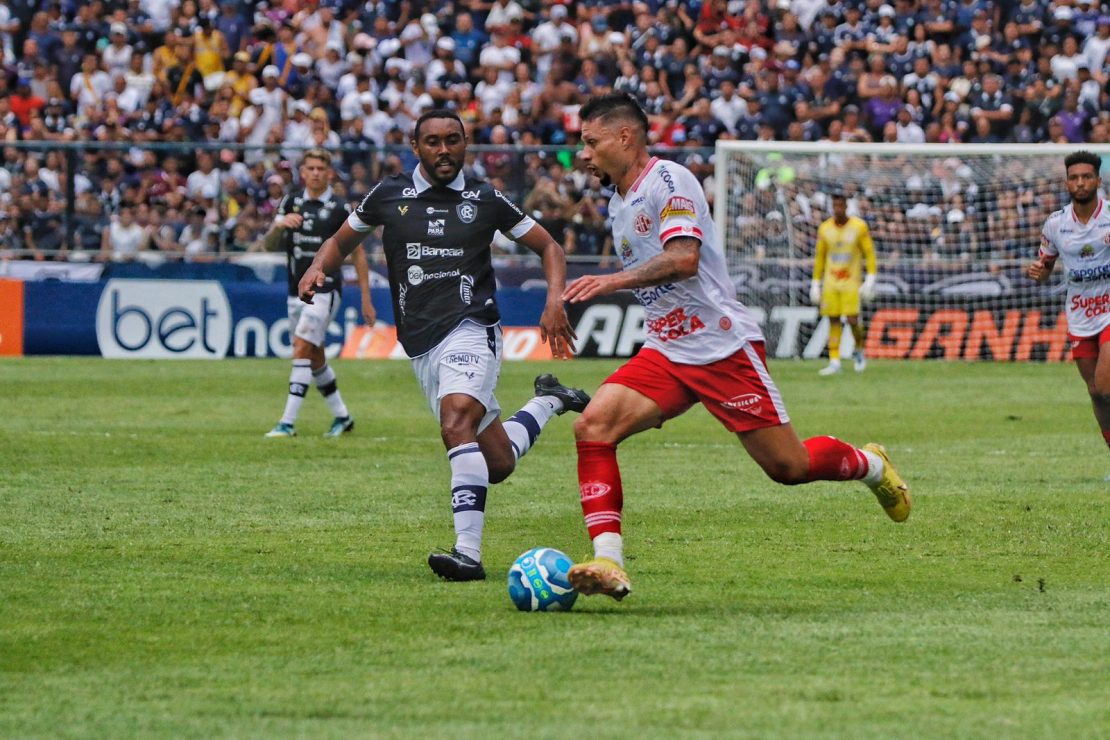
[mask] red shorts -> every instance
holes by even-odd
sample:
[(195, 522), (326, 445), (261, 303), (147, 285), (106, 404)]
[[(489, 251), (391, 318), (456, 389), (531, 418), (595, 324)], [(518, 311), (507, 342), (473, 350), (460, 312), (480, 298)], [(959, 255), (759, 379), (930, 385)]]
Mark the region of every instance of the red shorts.
[(781, 425), (789, 422), (784, 403), (766, 367), (764, 342), (747, 343), (732, 356), (704, 365), (675, 364), (658, 350), (643, 348), (604, 382), (626, 386), (649, 398), (661, 408), (664, 420), (679, 416), (699, 401), (731, 432), (740, 432)]
[(1100, 333), (1086, 337), (1078, 337), (1069, 333), (1068, 338), (1071, 346), (1073, 359), (1090, 358), (1098, 358), (1101, 345), (1110, 342), (1110, 326), (1106, 326)]

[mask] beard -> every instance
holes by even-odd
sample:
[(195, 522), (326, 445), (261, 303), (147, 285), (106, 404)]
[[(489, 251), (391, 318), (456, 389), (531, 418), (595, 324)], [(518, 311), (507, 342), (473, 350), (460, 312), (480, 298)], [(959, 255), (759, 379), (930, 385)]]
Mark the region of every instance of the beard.
[(1072, 195), (1071, 198), (1072, 202), (1082, 205), (1086, 205), (1089, 204), (1097, 198), (1097, 190), (1092, 190), (1083, 196), (1077, 195)]
[[(434, 184), (441, 186), (445, 186), (452, 182), (458, 175), (462, 168), (462, 162), (449, 157), (444, 157), (428, 161), (422, 161), (423, 166)], [(439, 166), (449, 164), (451, 168), (449, 175), (445, 176), (441, 175), (439, 171)]]

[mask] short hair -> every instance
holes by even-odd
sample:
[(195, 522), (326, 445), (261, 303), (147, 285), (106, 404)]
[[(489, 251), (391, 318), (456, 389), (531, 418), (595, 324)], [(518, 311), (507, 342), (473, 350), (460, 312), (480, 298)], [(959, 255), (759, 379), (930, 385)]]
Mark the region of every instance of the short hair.
[(834, 201), (839, 200), (846, 202), (848, 199), (846, 193), (842, 191), (835, 191), (830, 195), (830, 199)]
[(419, 117), (414, 125), (412, 137), (414, 140), (418, 140), (421, 126), (426, 121), (433, 119), (450, 119), (456, 121), (465, 135), (465, 127), (461, 119), (457, 113), (451, 110), (442, 108), (437, 108), (426, 111)]
[(630, 94), (618, 92), (593, 97), (580, 109), (579, 116), (582, 122), (598, 119), (604, 122), (617, 118), (634, 122), (640, 129), (646, 142), (650, 126), (647, 116), (637, 101)]
[(1093, 167), (1097, 176), (1101, 170), (1102, 160), (1100, 156), (1092, 152), (1085, 150), (1080, 150), (1067, 155), (1064, 161), (1065, 167), (1065, 174), (1073, 165), (1082, 164), (1088, 164)]
[(330, 167), (332, 162), (332, 155), (326, 150), (319, 147), (314, 147), (305, 151), (302, 158), (302, 165), (305, 160), (312, 158), (322, 161), (325, 165)]

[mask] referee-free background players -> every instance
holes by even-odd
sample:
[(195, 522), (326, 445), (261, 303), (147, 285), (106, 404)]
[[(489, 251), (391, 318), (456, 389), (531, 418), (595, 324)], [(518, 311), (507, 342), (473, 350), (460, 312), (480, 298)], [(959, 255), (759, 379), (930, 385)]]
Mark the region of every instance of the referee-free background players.
[[(325, 436), (338, 437), (354, 428), (354, 421), (339, 392), (335, 372), (328, 363), (324, 349), (327, 328), (338, 314), (342, 291), (342, 277), (339, 265), (322, 277), (318, 290), (319, 299), (310, 304), (299, 301), (296, 287), (323, 243), (345, 222), (351, 211), (348, 204), (337, 199), (330, 187), (334, 176), (330, 153), (321, 148), (305, 150), (299, 170), (303, 191), (287, 194), (280, 202), (273, 225), (258, 245), (270, 251), (282, 246), (286, 254), (288, 287), (287, 310), (293, 337), (293, 357), (285, 408), (280, 420), (265, 436), (271, 438), (296, 437), (295, 422), (308, 389), (313, 382), (326, 400), (334, 419)], [(362, 315), (368, 326), (374, 325), (375, 313), (370, 297), (368, 271), (364, 250), (360, 245), (350, 253), (360, 286)]]

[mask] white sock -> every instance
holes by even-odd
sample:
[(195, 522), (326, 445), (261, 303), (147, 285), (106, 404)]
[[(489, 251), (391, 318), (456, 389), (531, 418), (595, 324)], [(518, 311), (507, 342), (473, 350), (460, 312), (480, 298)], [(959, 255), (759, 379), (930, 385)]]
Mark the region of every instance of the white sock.
[(334, 417), (339, 418), (349, 418), (349, 412), (338, 391), (335, 371), (326, 363), (320, 368), (313, 371), (313, 378), (318, 389), (325, 399)]
[(293, 359), (290, 376), (287, 400), (281, 422), (287, 424), (294, 425), (303, 400), (311, 381), (312, 374), (310, 366), (311, 361), (307, 359)]
[(610, 532), (603, 532), (593, 539), (593, 543), (595, 556), (608, 558), (616, 562), (622, 567), (624, 566), (623, 551), (623, 543), (621, 534)]
[(864, 449), (859, 449), (867, 460), (868, 464), (868, 471), (861, 480), (869, 486), (874, 486), (881, 481), (884, 468), (884, 463), (881, 457), (875, 453)]
[(515, 456), (518, 460), (524, 456), (535, 442), (543, 428), (550, 420), (563, 406), (562, 401), (552, 396), (539, 396), (528, 401), (521, 410), (505, 421), (503, 425), (512, 445)]
[(489, 481), (488, 465), (476, 441), (463, 444), (449, 450), (448, 455), (451, 471), (452, 506), (456, 536), (455, 550), (481, 562), (481, 543), (484, 524), (484, 510)]

